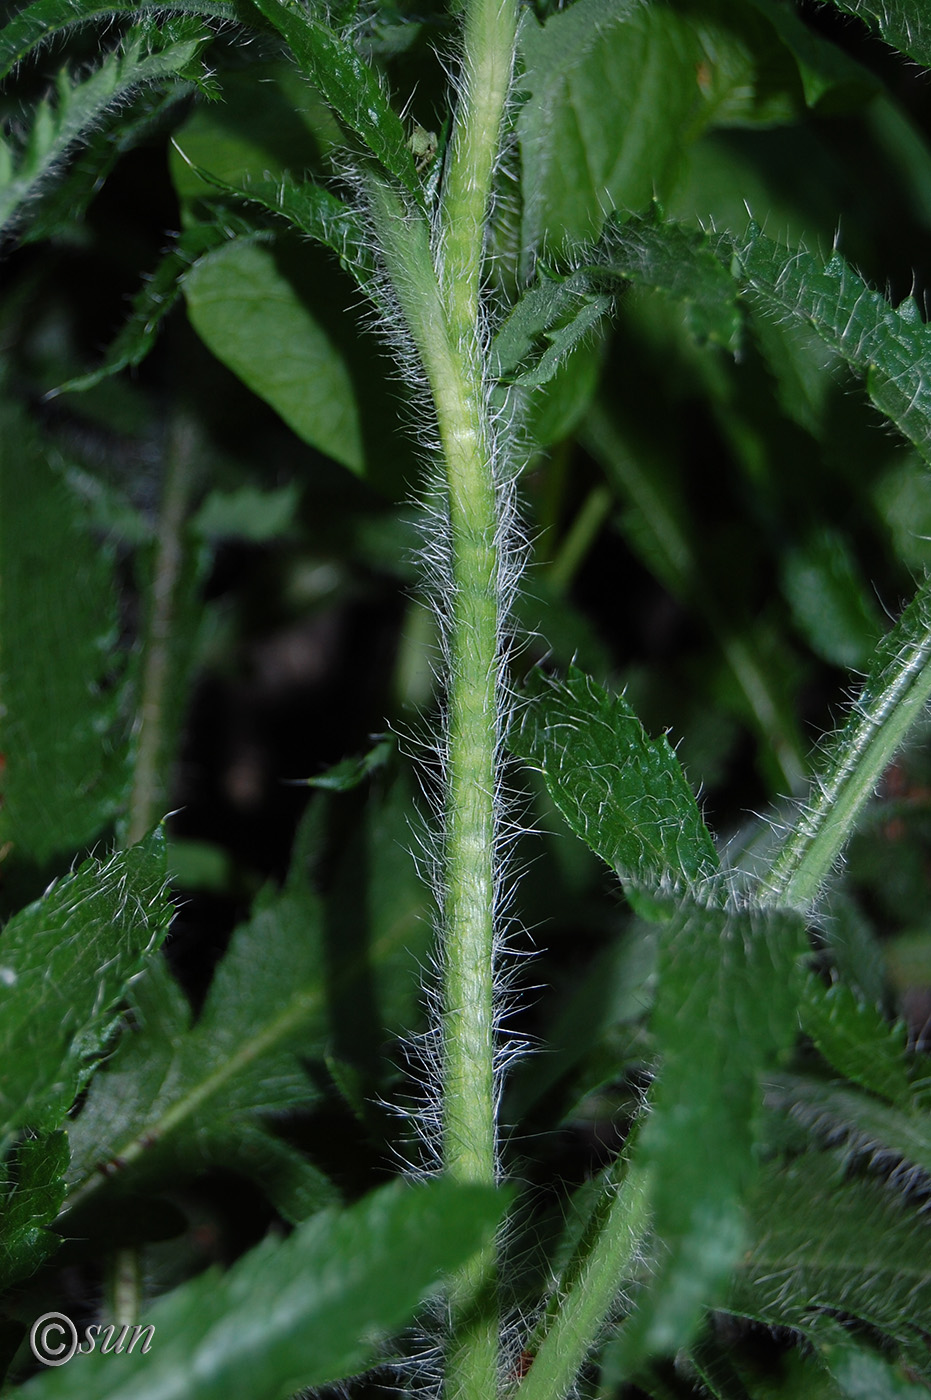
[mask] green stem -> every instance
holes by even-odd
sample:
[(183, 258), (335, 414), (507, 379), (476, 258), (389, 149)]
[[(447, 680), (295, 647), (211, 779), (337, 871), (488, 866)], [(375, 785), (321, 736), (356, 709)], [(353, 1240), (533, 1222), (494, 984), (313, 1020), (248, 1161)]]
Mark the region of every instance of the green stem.
[[(517, 0), (469, 0), (465, 13), (461, 87), (450, 144), (434, 247), (426, 219), (381, 180), (370, 179), (371, 204), (384, 261), (427, 376), (435, 408), (445, 474), (451, 554), (445, 607), (450, 668), (448, 676), (443, 931), (442, 1144), (445, 1172), (461, 1181), (493, 1184), (497, 1178), (494, 976), (497, 766), (501, 727), (498, 507), (493, 434), (487, 411), (487, 372), (481, 297), (486, 231), (502, 121), (513, 68), (517, 20)], [(492, 1400), (498, 1391), (499, 1351), (495, 1248), (490, 1246), (453, 1280), (450, 1291), (451, 1337), (446, 1372), (447, 1400)]]
[(534, 1356), (528, 1372), (517, 1390), (518, 1400), (561, 1400), (571, 1391), (579, 1372), (612, 1311), (625, 1278), (629, 1275), (647, 1225), (649, 1212), (649, 1177), (644, 1171), (620, 1161), (614, 1172), (626, 1172), (622, 1179), (609, 1181), (578, 1249), (560, 1283), (558, 1305), (544, 1322), (542, 1340), (530, 1349)]
[(813, 781), (811, 798), (795, 828), (790, 833), (762, 881), (762, 894), (767, 903), (781, 903), (808, 910), (842, 851), (855, 824), (883, 774), (931, 698), (931, 581), (926, 580), (896, 625), (879, 645), (871, 671), (845, 728), (828, 750), (827, 759)]
[(125, 839), (128, 846), (140, 841), (163, 814), (165, 791), (164, 765), (165, 729), (164, 720), (172, 676), (172, 641), (184, 563), (183, 528), (189, 500), (191, 465), (194, 450), (192, 425), (186, 422), (176, 425), (169, 434), (163, 489), (157, 528), (156, 555), (151, 591), (151, 602), (144, 647), (140, 701), (137, 722), (137, 746)]
[[(457, 1180), (493, 1184), (497, 1177), (494, 1065), (495, 788), (499, 729), (499, 656), (497, 499), (482, 382), (473, 372), (473, 348), (461, 345), (450, 324), (433, 261), (426, 220), (382, 182), (372, 179), (369, 188), (381, 249), (429, 383), (435, 407), (446, 478), (451, 548), (448, 613), (450, 672), (448, 680), (443, 935), (443, 1160), (446, 1171)], [(498, 1333), (493, 1247), (472, 1261), (451, 1287), (452, 1342), (447, 1369), (447, 1394), (451, 1400), (488, 1400), (498, 1392)]]

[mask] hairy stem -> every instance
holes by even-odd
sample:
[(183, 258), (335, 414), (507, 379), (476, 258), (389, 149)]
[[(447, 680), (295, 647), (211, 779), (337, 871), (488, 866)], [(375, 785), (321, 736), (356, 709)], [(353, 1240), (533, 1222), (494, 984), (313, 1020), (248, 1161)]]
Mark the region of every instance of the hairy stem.
[(925, 580), (918, 593), (877, 649), (870, 673), (844, 729), (828, 748), (826, 759), (813, 781), (811, 799), (761, 882), (764, 900), (806, 909), (812, 905), (884, 772), (931, 700), (931, 581)]
[(648, 1222), (649, 1202), (649, 1179), (647, 1174), (619, 1159), (608, 1184), (601, 1196), (592, 1219), (560, 1283), (558, 1304), (543, 1322), (540, 1341), (531, 1344), (532, 1363), (517, 1392), (519, 1400), (561, 1400), (569, 1393), (581, 1368), (614, 1308), (625, 1274), (630, 1272)]
[[(498, 509), (493, 433), (488, 411), (481, 279), (493, 174), (513, 65), (517, 11), (515, 0), (472, 0), (465, 12), (463, 78), (444, 183), (438, 235), (432, 248), (426, 220), (380, 182), (372, 187), (376, 223), (388, 271), (425, 370), (436, 411), (446, 485), (451, 556), (447, 612), (449, 668), (447, 707), (443, 938), (443, 1160), (447, 1173), (464, 1182), (494, 1183), (497, 1177), (494, 973), (496, 874), (496, 791), (501, 722)], [(447, 1368), (448, 1400), (490, 1400), (498, 1389), (498, 1331), (494, 1249), (488, 1249), (454, 1280), (450, 1294), (452, 1336)]]

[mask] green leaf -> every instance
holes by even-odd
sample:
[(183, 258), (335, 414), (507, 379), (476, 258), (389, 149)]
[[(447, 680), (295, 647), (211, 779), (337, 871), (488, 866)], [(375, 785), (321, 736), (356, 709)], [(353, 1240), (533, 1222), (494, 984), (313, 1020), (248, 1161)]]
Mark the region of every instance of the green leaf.
[(164, 890), (165, 851), (160, 833), (106, 860), (86, 860), (74, 874), (55, 882), (44, 896), (8, 921), (0, 934), (0, 1062), (5, 1067), (0, 1092), (0, 1143), (19, 1128), (57, 1128), (92, 1072), (115, 1022), (117, 1004), (164, 936), (173, 911)]
[(201, 1015), (193, 1025), (188, 1001), (160, 962), (132, 989), (133, 1019), (72, 1126), (71, 1206), (95, 1195), (105, 1181), (98, 1168), (112, 1161), (129, 1188), (223, 1164), (255, 1180), (287, 1218), (299, 1218), (333, 1198), (333, 1188), (318, 1169), (273, 1135), (276, 1117), (312, 1106), (320, 1094), (305, 1071), (307, 1061), (322, 1061), (329, 1046), (363, 1064), (373, 1044), (381, 1064), (385, 1034), (412, 1028), (430, 927), (413, 863), (397, 841), (411, 805), (404, 784), (367, 804), (361, 822), (354, 808), (351, 840), (322, 899), (316, 888), (324, 832), (340, 826), (340, 808), (323, 797), (310, 806), (299, 830), (287, 883), (281, 892), (265, 891), (256, 902), (250, 921), (238, 928), (216, 972)]
[(839, 981), (827, 988), (813, 973), (806, 978), (804, 995), (800, 1008), (802, 1027), (828, 1062), (849, 1079), (902, 1108), (911, 1108), (913, 1098), (906, 1066), (907, 1035), (904, 1023), (891, 1027), (876, 1006), (859, 1000), (848, 986)]
[(360, 474), (364, 466), (360, 410), (350, 372), (338, 347), (278, 265), (274, 253), (251, 242), (236, 240), (202, 258), (184, 278), (183, 285), (189, 317), (197, 332), (213, 353), (257, 395), (267, 401), (300, 438)]
[(877, 30), (887, 42), (925, 66), (931, 66), (931, 18), (922, 0), (863, 0), (831, 0), (840, 11), (858, 17)]
[(389, 104), (376, 74), (348, 41), (305, 11), (290, 7), (280, 0), (254, 0), (256, 7), (284, 37), (298, 63), (345, 125), (360, 138), (385, 169), (412, 193), (420, 195), (420, 185), (402, 122)]
[(44, 864), (57, 854), (70, 852), (94, 839), (120, 808), (127, 780), (125, 747), (117, 726), (122, 693), (116, 661), (118, 622), (113, 559), (89, 534), (81, 505), (48, 461), (48, 455), (25, 417), (8, 404), (0, 404), (0, 685), (4, 703), (0, 731), (5, 766), (0, 774), (0, 847), (11, 842), (14, 859)]
[(835, 863), (881, 777), (913, 725), (923, 716), (931, 688), (931, 580), (926, 579), (900, 618), (876, 647), (866, 680), (844, 729), (828, 744), (813, 781), (810, 798), (762, 880), (766, 899), (808, 908)]
[(538, 766), (559, 809), (571, 827), (627, 882), (652, 886), (684, 883), (691, 885), (713, 878), (719, 867), (714, 845), (667, 737), (651, 741), (623, 696), (611, 696), (581, 671), (571, 668), (566, 681), (555, 681), (535, 672), (527, 687), (529, 702), (511, 742), (516, 752)]
[(163, 258), (134, 298), (129, 316), (109, 349), (103, 362), (94, 370), (66, 381), (51, 392), (49, 398), (63, 393), (85, 391), (126, 368), (139, 365), (154, 347), (162, 323), (182, 295), (182, 278), (207, 253), (223, 246), (235, 237), (252, 231), (251, 224), (223, 210), (214, 221), (198, 223), (180, 233), (174, 246)]
[(48, 1229), (58, 1215), (65, 1193), (64, 1177), (70, 1156), (67, 1135), (60, 1131), (21, 1139), (6, 1165), (7, 1181), (0, 1200), (0, 1287), (5, 1289), (32, 1274), (59, 1246), (62, 1240)]
[(803, 919), (791, 913), (708, 909), (685, 901), (668, 924), (661, 925), (657, 1000), (651, 1025), (662, 1055), (661, 1074), (634, 1159), (652, 1173), (654, 1222), (661, 1249), (652, 1267), (649, 1288), (619, 1338), (620, 1349), (631, 1369), (652, 1354), (671, 1354), (691, 1340), (707, 1308), (718, 1305), (745, 1244), (744, 1200), (756, 1174), (762, 1079), (795, 1041), (798, 968), (807, 946)]
[(867, 591), (845, 538), (834, 531), (823, 531), (801, 547), (786, 554), (783, 564), (783, 588), (798, 625), (817, 654), (839, 666), (862, 667), (868, 660), (882, 632), (882, 622), (876, 603)]
[(233, 491), (214, 490), (207, 496), (191, 522), (191, 529), (205, 537), (217, 539), (234, 538), (262, 542), (281, 536), (293, 526), (299, 498), (296, 482), (279, 488), (266, 490), (247, 484)]
[(863, 1320), (899, 1343), (907, 1360), (927, 1382), (931, 1377), (925, 1338), (931, 1322), (931, 1281), (926, 1264), (931, 1237), (930, 1220), (882, 1181), (866, 1178), (838, 1181), (834, 1157), (813, 1151), (787, 1163), (770, 1162), (762, 1173), (751, 1204), (752, 1243), (729, 1300), (729, 1309), (777, 1326), (794, 1328), (817, 1339), (820, 1314), (829, 1309)]
[(342, 201), (322, 186), (311, 181), (295, 182), (285, 175), (274, 181), (250, 179), (241, 186), (228, 184), (198, 167), (202, 180), (247, 206), (256, 206), (280, 219), (284, 219), (298, 230), (336, 253), (342, 266), (364, 290), (372, 290), (374, 265), (365, 243), (362, 226), (353, 211)]
[(895, 309), (885, 297), (871, 290), (836, 251), (827, 262), (802, 249), (790, 251), (765, 236), (754, 224), (744, 239), (732, 241), (734, 273), (750, 300), (768, 314), (810, 327), (846, 363), (865, 377), (867, 390), (876, 408), (888, 417), (931, 464), (931, 387), (922, 369), (931, 351), (931, 330), (924, 323), (916, 301), (908, 296)]
[(0, 136), (0, 231), (7, 229), (21, 216), (24, 207), (38, 196), (43, 186), (78, 141), (86, 138), (107, 112), (126, 100), (140, 86), (190, 75), (204, 45), (212, 38), (211, 32), (193, 20), (185, 20), (158, 29), (148, 26), (131, 31), (120, 48), (109, 55), (84, 79), (73, 78), (66, 70), (58, 74), (54, 104), (45, 98), (29, 117), (26, 138), (16, 145)]
[(576, 4), (551, 14), (542, 27), (528, 16), (521, 31), (522, 87), (528, 94), (517, 123), (523, 166), (523, 223), (520, 243), (526, 260), (544, 248), (550, 257), (597, 235), (608, 209), (646, 210), (655, 197), (663, 203), (675, 187), (691, 145), (709, 125), (782, 122), (795, 119), (804, 102), (797, 63), (770, 23), (746, 6), (722, 4), (642, 6), (633, 0), (577, 0)]
[(68, 1202), (72, 1207), (104, 1183), (98, 1168), (114, 1161), (131, 1187), (178, 1173), (198, 1173), (213, 1164), (225, 1164), (254, 1178), (289, 1215), (309, 1204), (317, 1208), (333, 1200), (333, 1188), (312, 1164), (274, 1141), (263, 1120), (312, 1103), (317, 1095), (298, 1057), (320, 1055), (326, 1034), (324, 969), (322, 963), (320, 902), (308, 887), (294, 885), (277, 896), (260, 897), (250, 922), (238, 928), (216, 972), (202, 1014), (194, 1025), (187, 1001), (163, 965), (155, 966), (132, 992), (133, 1023), (93, 1086), (72, 1130), (72, 1165), (68, 1180), (76, 1190)]
[(174, 0), (164, 5), (161, 0), (148, 4), (135, 0), (58, 0), (35, 0), (24, 7), (0, 30), (0, 79), (4, 78), (27, 54), (66, 29), (85, 24), (91, 19), (121, 15), (138, 15), (145, 12), (163, 14), (168, 11), (230, 21), (237, 20), (235, 7), (220, 0)]
[(221, 1275), (212, 1270), (175, 1291), (148, 1312), (145, 1320), (156, 1329), (148, 1356), (138, 1349), (121, 1355), (119, 1365), (98, 1350), (34, 1381), (28, 1389), (33, 1400), (89, 1400), (223, 1400), (232, 1393), (248, 1395), (251, 1400), (283, 1400), (297, 1390), (325, 1385), (365, 1369), (377, 1360), (380, 1339), (401, 1329), (438, 1284), (488, 1242), (504, 1211), (506, 1196), (491, 1189), (439, 1180), (415, 1187), (396, 1182), (372, 1194), (347, 1211), (318, 1214), (282, 1242), (267, 1240)]
[(799, 1075), (785, 1074), (774, 1082), (774, 1092), (792, 1111), (794, 1117), (816, 1132), (828, 1132), (833, 1138), (844, 1134), (851, 1150), (872, 1152), (883, 1150), (916, 1165), (926, 1174), (931, 1174), (931, 1127), (925, 1102), (913, 1093), (904, 1107), (894, 1107), (849, 1085), (828, 1082)]
[(380, 769), (389, 761), (394, 752), (395, 746), (390, 738), (382, 735), (364, 755), (346, 758), (319, 775), (305, 779), (307, 785), (335, 792), (346, 792), (355, 788)]

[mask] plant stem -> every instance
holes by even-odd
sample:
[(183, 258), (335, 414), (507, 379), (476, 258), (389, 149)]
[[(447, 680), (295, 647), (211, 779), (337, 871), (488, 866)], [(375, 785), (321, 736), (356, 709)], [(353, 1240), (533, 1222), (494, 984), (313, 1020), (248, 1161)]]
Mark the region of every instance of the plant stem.
[[(503, 694), (500, 673), (499, 502), (494, 463), (494, 439), (487, 406), (487, 374), (481, 290), (487, 221), (502, 121), (513, 67), (517, 17), (516, 0), (470, 0), (465, 13), (461, 87), (444, 181), (437, 238), (432, 249), (426, 220), (380, 181), (371, 182), (372, 203), (385, 263), (428, 378), (437, 417), (447, 492), (450, 557), (446, 612), (449, 663), (447, 702), (443, 939), (442, 1159), (448, 1175), (465, 1182), (494, 1183), (497, 1177), (494, 972), (496, 876), (496, 804), (498, 752), (502, 734)], [(498, 1325), (493, 1246), (475, 1259), (453, 1282), (450, 1293), (452, 1336), (445, 1381), (448, 1400), (492, 1400), (498, 1389)]]
[(164, 721), (172, 668), (171, 646), (184, 561), (183, 528), (188, 505), (193, 447), (193, 427), (186, 419), (170, 429), (166, 455), (165, 474), (157, 527), (156, 554), (144, 650), (140, 701), (137, 719), (137, 747), (125, 842), (131, 846), (142, 839), (162, 814), (165, 785), (163, 767), (165, 744)]
[(805, 910), (812, 905), (884, 772), (931, 699), (931, 581), (925, 581), (903, 615), (880, 644), (868, 678), (854, 706), (850, 720), (827, 751), (827, 760), (813, 780), (811, 799), (762, 880), (762, 897), (769, 903), (782, 903)]
[(609, 1181), (574, 1257), (560, 1282), (558, 1305), (544, 1323), (542, 1340), (538, 1346), (531, 1345), (533, 1361), (517, 1392), (518, 1400), (564, 1400), (614, 1307), (625, 1273), (629, 1272), (647, 1225), (649, 1210), (649, 1174), (620, 1160), (611, 1173), (626, 1172), (622, 1179)]

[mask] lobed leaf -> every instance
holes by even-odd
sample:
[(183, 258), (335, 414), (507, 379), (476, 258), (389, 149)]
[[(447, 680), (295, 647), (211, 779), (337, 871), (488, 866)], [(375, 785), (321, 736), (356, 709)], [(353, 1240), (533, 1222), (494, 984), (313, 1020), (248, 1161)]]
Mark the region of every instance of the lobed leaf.
[(37, 197), (51, 175), (77, 142), (86, 138), (104, 114), (127, 100), (141, 86), (187, 76), (193, 71), (199, 52), (213, 35), (195, 21), (187, 21), (182, 25), (133, 29), (119, 49), (107, 56), (86, 78), (78, 79), (63, 70), (57, 77), (55, 101), (42, 100), (30, 117), (26, 139), (14, 146), (11, 141), (0, 136), (0, 232), (7, 230), (20, 218), (26, 205)]
[(9, 404), (0, 404), (0, 691), (3, 697), (0, 784), (0, 848), (15, 859), (43, 864), (92, 841), (115, 814), (124, 798), (127, 776), (125, 737), (118, 728), (122, 693), (117, 652), (118, 622), (113, 558), (92, 539), (81, 504), (49, 462), (48, 455), (26, 418)]
[(503, 1214), (507, 1196), (492, 1189), (439, 1180), (416, 1186), (395, 1182), (373, 1193), (348, 1210), (323, 1212), (303, 1224), (285, 1241), (266, 1240), (220, 1276), (213, 1270), (171, 1292), (145, 1315), (155, 1330), (150, 1354), (135, 1349), (121, 1354), (118, 1364), (98, 1350), (33, 1381), (24, 1392), (35, 1400), (225, 1400), (231, 1393), (248, 1395), (251, 1400), (283, 1400), (298, 1390), (330, 1384), (377, 1362), (380, 1340), (403, 1327), (442, 1280), (488, 1242)]
[(752, 1243), (728, 1302), (729, 1309), (780, 1327), (791, 1327), (817, 1338), (820, 1317), (835, 1311), (866, 1322), (899, 1343), (907, 1361), (927, 1383), (931, 1378), (925, 1337), (931, 1328), (931, 1278), (927, 1266), (931, 1227), (927, 1214), (916, 1212), (907, 1200), (883, 1182), (868, 1178), (837, 1180), (836, 1160), (826, 1153), (811, 1152), (788, 1162), (771, 1162), (762, 1173), (751, 1204)]
[(906, 1059), (907, 1040), (905, 1024), (890, 1026), (877, 1006), (858, 999), (850, 987), (839, 981), (827, 988), (814, 974), (807, 976), (800, 1011), (802, 1027), (828, 1062), (848, 1079), (902, 1108), (910, 1108), (913, 1100)]
[(105, 860), (87, 859), (76, 872), (54, 883), (42, 898), (10, 919), (0, 934), (0, 1058), (4, 1071), (0, 1089), (0, 1144), (21, 1127), (45, 1130), (58, 1127), (89, 1077), (115, 1023), (118, 1002), (164, 936), (173, 911), (164, 889), (165, 857), (163, 836), (158, 834)]
[(564, 682), (534, 672), (527, 686), (529, 703), (511, 740), (516, 752), (540, 768), (553, 799), (572, 829), (627, 882), (655, 887), (684, 883), (691, 885), (712, 878), (719, 868), (714, 845), (667, 737), (651, 741), (623, 696), (611, 696), (574, 666)]
[(274, 1133), (275, 1122), (289, 1112), (311, 1108), (320, 1095), (305, 1067), (333, 1047), (365, 1072), (367, 1057), (383, 1062), (384, 1033), (412, 1027), (419, 993), (419, 961), (428, 933), (416, 871), (396, 840), (408, 803), (401, 783), (382, 801), (372, 802), (354, 826), (354, 841), (323, 900), (313, 886), (324, 821), (339, 821), (324, 798), (311, 805), (299, 831), (287, 884), (280, 892), (265, 891), (256, 902), (250, 921), (238, 928), (216, 972), (200, 1017), (194, 1022), (186, 997), (160, 962), (132, 989), (133, 1021), (93, 1085), (72, 1129), (71, 1207), (92, 1196), (104, 1183), (101, 1168), (129, 1187), (222, 1164), (256, 1181), (288, 1219), (301, 1219), (333, 1198), (333, 1188), (321, 1172)]
[(144, 13), (162, 15), (167, 11), (207, 18), (234, 21), (238, 18), (235, 7), (220, 0), (171, 0), (166, 4), (159, 0), (148, 3), (144, 0), (94, 0), (35, 0), (18, 11), (0, 31), (0, 79), (8, 75), (11, 69), (32, 51), (66, 29), (82, 25), (94, 19), (124, 15), (138, 16)]
[[(739, 347), (743, 321), (733, 281), (707, 235), (664, 220), (655, 206), (648, 215), (609, 216), (599, 241), (577, 253), (574, 272), (561, 277), (545, 269), (534, 286), (524, 293), (497, 332), (492, 349), (497, 377), (527, 387), (540, 387), (551, 380), (567, 356), (613, 306), (616, 294), (630, 286), (659, 291), (684, 305), (688, 327), (699, 343), (716, 342), (735, 352)], [(533, 353), (542, 340), (547, 344), (542, 353)]]
[(180, 233), (173, 248), (168, 252), (134, 298), (129, 316), (109, 349), (103, 362), (94, 370), (66, 381), (51, 391), (49, 398), (63, 393), (85, 391), (124, 369), (139, 365), (154, 347), (161, 324), (182, 295), (182, 280), (200, 258), (237, 237), (252, 232), (252, 226), (228, 211), (218, 211), (214, 221), (197, 223)]

